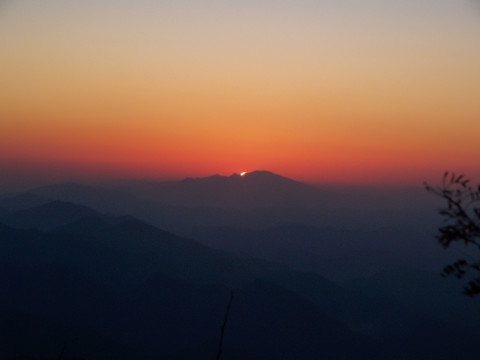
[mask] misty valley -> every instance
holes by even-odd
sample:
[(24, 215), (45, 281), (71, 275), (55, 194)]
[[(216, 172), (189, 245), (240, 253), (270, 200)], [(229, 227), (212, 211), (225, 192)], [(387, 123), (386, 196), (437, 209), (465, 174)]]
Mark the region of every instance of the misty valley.
[(179, 181), (118, 180), (92, 184), (64, 183), (45, 186), (18, 193), (3, 193), (0, 197), (0, 359), (69, 359), (84, 360), (117, 359), (271, 359), (479, 359), (480, 347), (476, 333), (480, 311), (478, 299), (462, 295), (462, 282), (452, 277), (443, 278), (439, 275), (444, 266), (472, 249), (459, 246), (444, 250), (434, 238), (442, 221), (436, 211), (443, 204), (423, 188), (312, 186), (263, 170), (239, 175), (189, 178)]

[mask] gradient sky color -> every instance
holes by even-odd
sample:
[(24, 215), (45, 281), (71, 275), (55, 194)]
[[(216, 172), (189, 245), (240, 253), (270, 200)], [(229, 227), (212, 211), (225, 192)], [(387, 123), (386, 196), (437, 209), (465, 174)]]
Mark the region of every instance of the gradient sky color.
[(435, 181), (448, 169), (480, 177), (480, 3), (474, 0), (308, 0), (248, 1), (70, 0), (18, 0), (0, 2), (0, 179), (4, 185), (26, 180), (53, 181), (116, 178), (177, 178), (265, 169), (306, 182), (335, 183), (421, 184), (423, 180)]

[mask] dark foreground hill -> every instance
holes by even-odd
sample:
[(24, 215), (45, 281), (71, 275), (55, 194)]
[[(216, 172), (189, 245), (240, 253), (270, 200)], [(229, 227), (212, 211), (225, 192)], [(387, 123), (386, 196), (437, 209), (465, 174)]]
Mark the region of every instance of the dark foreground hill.
[[(191, 240), (180, 238), (131, 218), (93, 217), (82, 218), (71, 224), (50, 232), (16, 229), (0, 224), (0, 306), (6, 319), (15, 319), (15, 327), (7, 321), (1, 322), (2, 332), (9, 332), (15, 339), (4, 345), (2, 356), (33, 355), (55, 350), (55, 346), (39, 346), (39, 340), (34, 338), (39, 331), (49, 340), (43, 342), (60, 345), (65, 341), (75, 344), (69, 347), (70, 355), (93, 359), (105, 358), (107, 353), (123, 352), (123, 358), (134, 358), (180, 356), (188, 349), (203, 348), (209, 343), (210, 352), (215, 352), (220, 326), (231, 289), (235, 289), (235, 300), (225, 341), (225, 359), (231, 354), (251, 354), (259, 358), (272, 359), (282, 356), (293, 359), (314, 358), (320, 353), (331, 358), (371, 358), (373, 351), (373, 343), (365, 342), (363, 336), (350, 330), (346, 324), (326, 314), (318, 305), (268, 279), (284, 269), (280, 266), (231, 256), (205, 247)], [(29, 332), (17, 324), (30, 328), (30, 322), (35, 322), (36, 331)], [(20, 351), (14, 344), (24, 341)], [(116, 342), (130, 349), (126, 353)]]
[[(389, 301), (348, 291), (316, 274), (296, 272), (275, 263), (238, 256), (211, 249), (192, 240), (176, 236), (128, 216), (114, 217), (99, 215), (73, 204), (53, 203), (17, 213), (17, 223), (31, 223), (43, 214), (50, 230), (22, 229), (0, 224), (0, 310), (3, 315), (0, 332), (10, 334), (9, 340), (0, 347), (0, 357), (47, 355), (67, 341), (66, 356), (93, 359), (115, 358), (124, 359), (192, 358), (205, 359), (214, 358), (225, 309), (231, 290), (235, 290), (235, 296), (225, 336), (225, 351), (223, 359), (399, 359), (476, 358), (475, 336), (454, 325), (437, 320), (411, 308), (398, 306)], [(68, 216), (62, 217), (44, 209), (61, 209), (62, 214), (71, 216), (71, 222), (66, 224)], [(75, 209), (82, 209), (80, 217)]]

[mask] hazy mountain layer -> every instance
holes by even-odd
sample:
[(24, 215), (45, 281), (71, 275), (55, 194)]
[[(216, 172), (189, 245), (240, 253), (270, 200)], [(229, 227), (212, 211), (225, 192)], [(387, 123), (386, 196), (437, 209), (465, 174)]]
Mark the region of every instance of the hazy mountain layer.
[[(404, 307), (369, 291), (362, 295), (360, 289), (352, 292), (326, 280), (317, 274), (296, 272), (277, 264), (227, 254), (161, 230), (130, 217), (90, 216), (90, 211), (84, 211), (85, 216), (64, 226), (65, 218), (59, 217), (59, 227), (49, 231), (15, 229), (0, 225), (0, 287), (4, 290), (0, 298), (0, 304), (7, 313), (20, 313), (47, 319), (45, 323), (39, 325), (55, 344), (67, 340), (58, 338), (58, 332), (47, 325), (52, 322), (58, 327), (67, 326), (79, 332), (79, 343), (87, 343), (92, 335), (99, 344), (107, 338), (145, 355), (184, 357), (196, 349), (210, 359), (219, 335), (219, 328), (231, 288), (236, 290), (225, 343), (225, 358), (248, 354), (265, 359), (306, 359), (324, 357), (334, 359), (398, 358), (399, 354), (409, 358), (424, 358), (420, 354), (454, 354), (461, 351), (462, 358), (469, 358), (472, 352), (446, 340), (462, 336), (463, 345), (472, 344), (470, 335), (457, 325), (450, 324), (410, 307)], [(18, 213), (18, 222), (37, 220), (44, 209), (56, 209), (63, 214), (76, 214), (77, 205), (57, 202)], [(401, 346), (405, 338), (416, 345), (407, 348)], [(110, 346), (101, 345), (98, 351), (113, 351)], [(54, 225), (56, 216), (52, 210), (49, 223)], [(441, 340), (441, 347), (431, 342), (434, 337)], [(11, 330), (7, 322), (3, 324), (5, 332)], [(29, 354), (34, 354), (36, 345), (32, 345)], [(84, 332), (79, 329), (92, 329)]]
[[(319, 189), (267, 172), (255, 172), (244, 176), (186, 179), (179, 182), (128, 182), (90, 186), (69, 183), (39, 188), (23, 194), (5, 196), (1, 200), (0, 227), (1, 307), (5, 313), (43, 319), (38, 325), (52, 344), (65, 341), (57, 338), (61, 328), (69, 327), (79, 333), (80, 343), (94, 342), (99, 351), (114, 353), (119, 342), (138, 355), (132, 358), (191, 358), (194, 353), (200, 358), (213, 358), (220, 327), (231, 288), (236, 294), (225, 344), (225, 358), (345, 359), (452, 358), (475, 358), (474, 321), (467, 321), (471, 309), (458, 310), (462, 303), (453, 295), (444, 297), (415, 269), (410, 277), (395, 269), (404, 266), (439, 269), (445, 254), (433, 240), (434, 224), (426, 213), (432, 211), (434, 202), (423, 198), (416, 188), (390, 192), (384, 189)], [(333, 278), (359, 278), (342, 286), (325, 279), (323, 273)], [(450, 306), (455, 307), (454, 315), (444, 314)], [(182, 237), (160, 229), (156, 226), (178, 232)], [(388, 276), (377, 276), (378, 271), (391, 271)], [(36, 355), (36, 345), (32, 345), (29, 354)], [(4, 331), (13, 329), (4, 321)], [(152, 226), (130, 215), (157, 225)], [(460, 296), (453, 287), (449, 291)]]

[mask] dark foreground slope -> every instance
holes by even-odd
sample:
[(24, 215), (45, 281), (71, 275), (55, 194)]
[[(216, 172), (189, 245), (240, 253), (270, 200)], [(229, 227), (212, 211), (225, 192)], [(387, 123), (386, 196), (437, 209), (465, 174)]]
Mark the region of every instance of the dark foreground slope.
[[(348, 291), (316, 274), (295, 272), (274, 263), (231, 255), (161, 230), (131, 217), (112, 217), (85, 212), (85, 217), (78, 218), (75, 204), (56, 203), (53, 207), (71, 215), (71, 222), (52, 211), (47, 221), (51, 230), (22, 229), (0, 224), (0, 308), (5, 319), (19, 319), (0, 322), (1, 332), (11, 334), (12, 339), (0, 347), (1, 356), (46, 354), (65, 341), (69, 344), (66, 355), (94, 359), (117, 358), (130, 359), (187, 358), (210, 359), (214, 357), (219, 336), (219, 329), (231, 290), (235, 289), (235, 297), (225, 337), (225, 351), (223, 359), (377, 359), (435, 359), (459, 355), (466, 359), (475, 357), (473, 336), (450, 324), (435, 319), (413, 309), (400, 307), (390, 302)], [(45, 215), (45, 205), (21, 213), (16, 220), (19, 226)], [(36, 323), (34, 332), (26, 331), (30, 323)], [(38, 343), (51, 344), (47, 349)], [(403, 345), (407, 338), (410, 346)]]
[[(225, 357), (252, 353), (252, 358), (277, 359), (280, 355), (287, 359), (310, 359), (322, 354), (331, 358), (370, 358), (375, 353), (373, 344), (364, 341), (364, 336), (355, 333), (343, 322), (328, 315), (316, 304), (268, 279), (272, 274), (286, 270), (279, 266), (235, 257), (209, 249), (193, 241), (176, 237), (132, 218), (87, 217), (53, 231), (23, 230), (0, 225), (0, 304), (5, 321), (0, 322), (2, 330), (14, 338), (1, 348), (2, 356), (45, 354), (66, 341), (75, 344), (68, 347), (69, 355), (93, 359), (109, 358), (118, 352), (125, 358), (139, 359), (149, 357), (183, 356), (193, 349), (209, 349), (209, 353), (215, 352), (220, 326), (231, 289), (235, 289), (235, 298), (225, 342)], [(20, 350), (14, 345), (24, 341)], [(43, 342), (50, 346), (39, 346), (39, 339)], [(43, 335), (35, 340), (39, 332)]]

